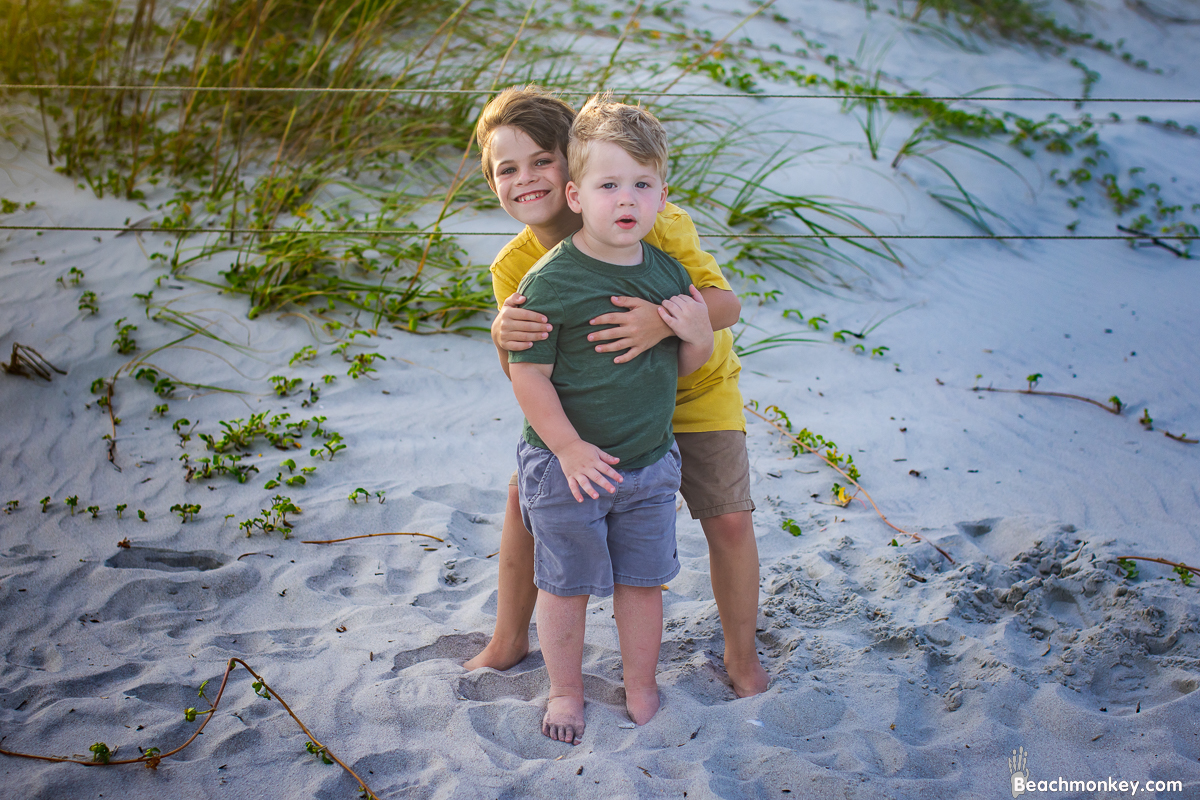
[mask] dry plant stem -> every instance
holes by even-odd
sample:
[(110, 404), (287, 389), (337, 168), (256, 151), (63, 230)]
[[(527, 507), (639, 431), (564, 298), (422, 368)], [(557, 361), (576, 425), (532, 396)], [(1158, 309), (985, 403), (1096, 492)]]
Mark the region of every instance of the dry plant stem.
[(596, 83), (597, 87), (601, 89), (605, 87), (614, 67), (617, 56), (628, 36), (635, 26), (639, 14), (644, 4), (644, 0), (638, 0), (637, 5), (630, 14), (626, 25), (623, 30), (610, 55), (609, 61), (604, 71)]
[(51, 370), (65, 376), (67, 372), (60, 369), (52, 364), (33, 348), (14, 342), (10, 361), (6, 363), (0, 361), (0, 367), (7, 373), (32, 378), (36, 376), (48, 381), (52, 379)]
[(990, 387), (977, 387), (972, 387), (973, 391), (982, 391), (1002, 393), (1012, 393), (1065, 398), (1079, 400), (1096, 406), (1112, 414), (1120, 416), (1121, 410), (1111, 405), (1087, 397), (1066, 393), (1050, 392), (1030, 389), (1022, 390), (1001, 389)]
[[(231, 658), (226, 673), (226, 678), (234, 663), (239, 663), (254, 677), (262, 684), (264, 690), (269, 691), (317, 748), (321, 752), (330, 757), (359, 782), (361, 788), (371, 800), (377, 800), (377, 796), (367, 785), (359, 775), (319, 741), (296, 715), (278, 693), (267, 685), (266, 681), (241, 659)], [(215, 712), (216, 703), (212, 705)], [(224, 689), (224, 679), (222, 686)]]
[(765, 416), (747, 404), (745, 410), (777, 429), (782, 435), (805, 450), (817, 456), (859, 491), (865, 497), (882, 521), (892, 529), (917, 541), (921, 541), (928, 544), (951, 563), (956, 563), (952, 557), (941, 547), (918, 534), (904, 530), (891, 522), (883, 514), (865, 489), (829, 459), (800, 440), (773, 420)]
[(397, 536), (401, 535), (412, 536), (419, 536), (433, 539), (439, 542), (444, 542), (444, 539), (429, 534), (412, 532), (386, 532), (382, 533), (377, 533), (360, 535), (328, 540), (304, 540), (300, 543), (313, 544), (333, 544), (352, 540), (385, 536)]
[[(443, 219), (450, 204), (465, 180), (461, 175), (468, 161), (475, 138), (474, 127), (472, 132), (453, 180), (452, 180), (437, 218), (433, 225), (434, 231), (426, 241), (421, 258), (409, 283), (409, 289), (413, 287), (420, 276), (426, 263), (429, 251), (437, 235), (437, 229)], [(490, 90), (494, 91), (499, 82), (511, 53), (521, 38), (537, 0), (531, 0), (525, 15), (496, 72)]]
[[(422, 59), (426, 51), (441, 34), (445, 28), (459, 18), (471, 4), (474, 0), (465, 0), (433, 33), (400, 73), (392, 82), (389, 88), (397, 89), (415, 64), (422, 63)], [(385, 94), (378, 102), (371, 116), (381, 111), (387, 104), (389, 95)], [(435, 7), (430, 3), (426, 10), (422, 12), (414, 21), (414, 25)]]
[(1200, 440), (1196, 439), (1190, 439), (1186, 437), (1186, 434), (1174, 434), (1164, 430), (1164, 436), (1173, 440), (1188, 444), (1195, 444), (1200, 443)]
[(724, 36), (718, 41), (701, 57), (693, 61), (661, 91), (665, 93), (670, 91), (677, 83), (697, 66), (714, 54), (730, 37), (752, 19), (772, 6), (775, 0), (769, 0), (745, 17)]
[(228, 662), (218, 691), (205, 718), (191, 736), (181, 745), (165, 753), (131, 759), (114, 760), (107, 762), (97, 762), (72, 758), (39, 755), (7, 750), (0, 748), (0, 754), (36, 760), (58, 763), (71, 763), (93, 767), (101, 767), (143, 763), (154, 768), (161, 760), (181, 752), (195, 741), (215, 714), (235, 665), (239, 664), (249, 672), (283, 707), (288, 714), (319, 750), (336, 762), (359, 782), (361, 788), (369, 797), (377, 800), (377, 796), (367, 785), (358, 774), (327, 748), (319, 742), (278, 693), (252, 668), (240, 658), (231, 658)]
[[(53, 148), (51, 142), (46, 115), (43, 92), (38, 92), (39, 108), (47, 152), (48, 164), (54, 166), (53, 155)], [(42, 46), (39, 28), (34, 21), (32, 14), (31, 5), (32, 0), (26, 0), (25, 7), (30, 26), (34, 33), (37, 45), (34, 61), (37, 73), (41, 74), (41, 65), (40, 65)]]
[(1148, 557), (1129, 555), (1117, 557), (1120, 560), (1137, 560), (1156, 563), (1183, 569), (1194, 574), (1200, 575), (1200, 569), (1182, 563), (1154, 557)]
[(1159, 238), (1145, 232), (1117, 225), (1117, 229), (1123, 232), (1135, 235), (1143, 239), (1149, 239), (1152, 244), (1168, 250), (1178, 257), (1189, 259), (1192, 258), (1188, 253), (1167, 244)]
[(116, 379), (116, 375), (106, 383), (106, 409), (110, 418), (111, 432), (111, 437), (108, 443), (108, 459), (119, 472), (123, 470), (115, 463), (116, 443), (116, 419), (113, 408), (114, 390), (114, 386)]

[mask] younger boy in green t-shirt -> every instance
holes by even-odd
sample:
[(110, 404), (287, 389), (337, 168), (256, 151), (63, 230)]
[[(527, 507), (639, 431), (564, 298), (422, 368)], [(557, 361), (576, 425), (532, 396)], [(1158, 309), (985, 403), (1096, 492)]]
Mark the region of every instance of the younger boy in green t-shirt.
[[(711, 584), (724, 638), (723, 663), (735, 694), (743, 697), (764, 691), (770, 682), (759, 658), (756, 634), (759, 591), (759, 568), (742, 398), (738, 388), (739, 365), (730, 328), (740, 317), (740, 304), (715, 259), (702, 248), (699, 235), (687, 212), (669, 202), (644, 240), (679, 260), (704, 298), (714, 332), (714, 352), (705, 365), (678, 381), (673, 426), (682, 462), (680, 492), (693, 519), (700, 521), (708, 547)], [(526, 227), (498, 252), (490, 268), (499, 312), (492, 324), (492, 337), (507, 376), (508, 352), (525, 350), (554, 330), (544, 315), (524, 308), (525, 298), (516, 292), (521, 279), (550, 249), (581, 228), (580, 216), (567, 205), (565, 188), (568, 181), (567, 146), (576, 111), (563, 100), (534, 85), (507, 88), (487, 103), (476, 124), (482, 171), (505, 212)], [(486, 647), (463, 665), (472, 670), (486, 667), (506, 671), (529, 653), (529, 628), (539, 590), (533, 581), (535, 541), (522, 520), (516, 472), (509, 484), (499, 552), (495, 627)], [(587, 339), (617, 363), (630, 362), (672, 334), (655, 304), (639, 297), (614, 295), (608, 311), (595, 317)]]
[[(642, 241), (665, 206), (666, 135), (658, 121), (646, 111), (599, 96), (588, 101), (572, 125), (568, 154), (572, 177), (565, 194), (571, 209), (582, 216), (582, 229), (551, 249), (523, 279), (519, 288), (527, 307), (547, 316), (555, 328), (548, 338), (507, 356), (514, 391), (527, 419), (517, 457), (522, 518), (534, 537), (539, 639), (552, 683), (542, 731), (552, 739), (577, 744), (585, 727), (581, 652), (588, 596), (613, 594), (629, 715), (638, 725), (647, 722), (660, 707), (655, 676), (662, 631), (662, 584), (679, 573), (674, 534), (675, 494), (679, 486), (679, 457), (672, 432), (677, 377), (703, 366), (713, 351), (713, 334), (704, 300), (677, 261)], [(593, 318), (607, 310), (613, 295), (638, 296), (660, 304), (662, 318), (675, 334), (631, 362), (618, 364), (586, 341)]]

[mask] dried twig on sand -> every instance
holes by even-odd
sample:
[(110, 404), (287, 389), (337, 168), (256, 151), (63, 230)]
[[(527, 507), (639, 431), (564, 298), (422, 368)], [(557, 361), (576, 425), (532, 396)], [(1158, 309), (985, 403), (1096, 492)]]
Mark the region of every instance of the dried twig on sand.
[(1087, 397), (1068, 393), (1053, 392), (1037, 390), (1032, 387), (1024, 390), (1014, 389), (1002, 389), (989, 387), (983, 387), (976, 385), (971, 390), (977, 392), (984, 392), (1011, 393), (1064, 398), (1078, 400), (1091, 404), (1112, 414), (1120, 416), (1124, 405), (1114, 396), (1107, 404)]
[(1131, 555), (1119, 556), (1118, 561), (1128, 560), (1133, 561), (1143, 561), (1156, 563), (1173, 567), (1177, 572), (1181, 570), (1194, 574), (1200, 574), (1200, 568), (1193, 567), (1182, 563), (1155, 557), (1148, 557)]
[[(240, 658), (230, 658), (216, 696), (207, 711), (196, 713), (194, 709), (189, 709), (190, 718), (201, 715), (205, 717), (195, 732), (181, 745), (165, 753), (160, 753), (153, 747), (138, 758), (115, 760), (108, 757), (110, 750), (100, 742), (91, 749), (98, 754), (96, 760), (89, 761), (80, 759), (24, 753), (0, 748), (0, 754), (16, 757), (59, 763), (63, 762), (91, 766), (114, 766), (140, 763), (151, 769), (156, 769), (161, 761), (182, 751), (195, 741), (213, 716), (221, 700), (231, 673), (238, 663), (257, 680), (253, 687), (255, 692), (265, 699), (275, 698), (310, 740), (309, 751), (326, 756), (338, 764), (357, 780), (364, 797), (377, 800), (377, 796), (359, 775), (326, 747), (320, 743), (277, 692), (272, 689), (263, 678)], [(101, 759), (98, 746), (106, 756)], [(201, 696), (205, 697), (202, 686)]]
[(892, 529), (917, 541), (923, 541), (930, 545), (951, 563), (956, 563), (952, 557), (942, 548), (918, 534), (900, 528), (888, 520), (882, 513), (869, 494), (858, 482), (828, 458), (798, 438), (778, 423), (777, 419), (771, 419), (758, 412), (756, 408), (748, 405), (743, 407), (752, 414), (775, 428), (785, 437), (798, 446), (822, 459), (830, 468), (837, 472), (863, 495), (870, 504), (882, 521)]
[(313, 544), (333, 544), (357, 539), (370, 538), (384, 536), (419, 536), (433, 539), (439, 542), (444, 542), (444, 539), (429, 534), (413, 532), (385, 532), (378, 533), (358, 535), (328, 540), (303, 540), (302, 543)]
[(1118, 230), (1141, 238), (1149, 244), (1163, 248), (1169, 251), (1178, 257), (1183, 258), (1190, 258), (1189, 252), (1170, 246), (1160, 239), (1144, 231), (1128, 228), (1121, 225), (1117, 225)]
[(52, 364), (33, 348), (17, 343), (13, 343), (11, 360), (7, 362), (0, 362), (0, 366), (8, 374), (25, 376), (30, 378), (39, 377), (50, 382), (52, 378), (51, 371), (66, 375), (66, 371), (58, 368)]

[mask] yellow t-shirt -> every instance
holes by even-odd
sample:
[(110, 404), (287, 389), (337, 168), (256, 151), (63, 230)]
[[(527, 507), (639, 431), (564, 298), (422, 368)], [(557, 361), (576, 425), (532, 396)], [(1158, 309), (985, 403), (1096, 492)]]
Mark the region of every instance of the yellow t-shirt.
[[(714, 352), (700, 369), (679, 379), (672, 426), (679, 433), (746, 429), (738, 380), (741, 364), (733, 350), (733, 337), (729, 328), (714, 332)], [(731, 289), (714, 257), (701, 248), (697, 232), (688, 214), (669, 202), (644, 241), (663, 250), (681, 262), (697, 289), (715, 287), (726, 290)], [(498, 308), (516, 290), (522, 278), (546, 252), (530, 228), (526, 228), (501, 249), (490, 267)]]

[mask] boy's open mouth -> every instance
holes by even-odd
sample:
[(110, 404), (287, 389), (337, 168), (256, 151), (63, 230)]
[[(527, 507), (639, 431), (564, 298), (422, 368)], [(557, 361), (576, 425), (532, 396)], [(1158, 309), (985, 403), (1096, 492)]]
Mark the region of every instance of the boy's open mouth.
[(516, 203), (522, 203), (534, 201), (546, 196), (549, 194), (549, 190), (538, 190), (518, 196), (516, 199)]
[(617, 220), (617, 224), (620, 228), (628, 230), (634, 228), (637, 223), (635, 219), (629, 216), (625, 216)]

